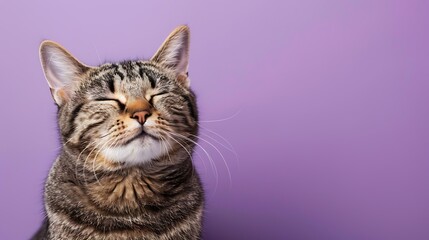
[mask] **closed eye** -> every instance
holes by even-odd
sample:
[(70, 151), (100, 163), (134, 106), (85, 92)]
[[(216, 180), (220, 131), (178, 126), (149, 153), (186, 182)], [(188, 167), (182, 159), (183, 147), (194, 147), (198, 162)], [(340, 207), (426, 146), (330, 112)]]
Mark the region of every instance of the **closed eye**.
[(123, 104), (120, 100), (111, 98), (98, 98), (94, 100), (97, 101), (113, 101), (117, 103), (120, 109), (120, 110), (124, 110), (125, 108), (125, 104)]
[(153, 101), (154, 97), (167, 94), (169, 93), (166, 91), (162, 91), (164, 92), (160, 92), (150, 96), (149, 102), (152, 106), (153, 105)]

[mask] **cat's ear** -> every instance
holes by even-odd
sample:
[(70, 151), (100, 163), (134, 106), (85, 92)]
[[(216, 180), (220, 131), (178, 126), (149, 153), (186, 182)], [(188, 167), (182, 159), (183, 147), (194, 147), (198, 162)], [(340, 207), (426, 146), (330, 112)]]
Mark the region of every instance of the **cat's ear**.
[(187, 76), (189, 57), (190, 31), (188, 26), (184, 25), (176, 28), (167, 38), (155, 54), (151, 59), (153, 61), (161, 64), (172, 70), (176, 73), (177, 78), (182, 84), (189, 85), (189, 80)]
[(64, 48), (60, 45), (52, 41), (42, 41), (39, 51), (41, 63), (45, 77), (49, 85), (54, 101), (60, 106), (69, 100), (79, 82), (84, 74), (90, 67), (83, 64), (75, 58)]

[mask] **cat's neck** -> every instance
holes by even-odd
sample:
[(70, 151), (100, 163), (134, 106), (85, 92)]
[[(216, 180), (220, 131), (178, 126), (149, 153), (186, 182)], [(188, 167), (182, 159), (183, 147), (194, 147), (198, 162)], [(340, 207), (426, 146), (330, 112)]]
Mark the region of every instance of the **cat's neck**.
[(71, 151), (63, 151), (59, 159), (58, 172), (62, 172), (64, 183), (71, 185), (83, 194), (93, 202), (97, 203), (100, 207), (119, 212), (126, 211), (139, 208), (143, 205), (148, 206), (155, 206), (159, 204), (168, 204), (168, 199), (175, 194), (179, 194), (187, 187), (187, 183), (192, 178), (195, 170), (193, 166), (192, 161), (187, 151), (178, 149), (179, 150), (169, 152), (168, 155), (145, 164), (133, 166), (126, 166), (122, 164), (109, 162), (108, 160), (99, 158), (91, 158), (91, 156), (82, 154), (84, 158), (80, 159), (76, 154)]

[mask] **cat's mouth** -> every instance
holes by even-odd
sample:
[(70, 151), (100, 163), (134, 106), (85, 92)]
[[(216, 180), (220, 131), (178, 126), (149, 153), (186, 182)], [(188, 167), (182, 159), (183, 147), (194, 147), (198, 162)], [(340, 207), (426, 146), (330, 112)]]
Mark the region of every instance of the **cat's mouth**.
[(126, 145), (136, 140), (144, 140), (146, 138), (150, 138), (157, 141), (161, 141), (160, 140), (158, 137), (151, 134), (146, 131), (142, 128), (141, 128), (140, 132), (139, 132), (134, 136), (132, 137), (123, 144)]

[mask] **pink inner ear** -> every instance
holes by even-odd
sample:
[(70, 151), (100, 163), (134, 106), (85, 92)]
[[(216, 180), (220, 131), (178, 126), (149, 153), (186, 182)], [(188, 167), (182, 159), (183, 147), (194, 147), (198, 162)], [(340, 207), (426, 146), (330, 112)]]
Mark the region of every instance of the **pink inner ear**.
[(179, 74), (176, 79), (180, 84), (184, 86), (189, 87), (189, 81), (187, 75), (183, 74)]
[(58, 89), (52, 89), (51, 87), (51, 93), (55, 101), (58, 105), (60, 105), (67, 101), (69, 97), (69, 94), (63, 89), (62, 88)]
[(177, 80), (181, 82), (186, 80), (187, 77), (183, 74), (179, 74), (177, 77)]

